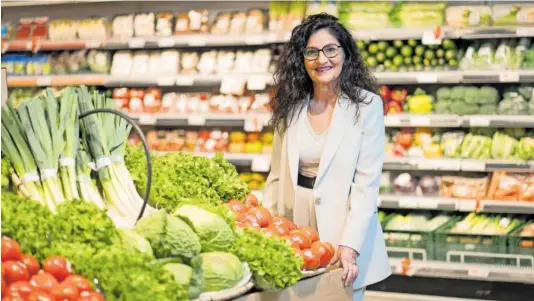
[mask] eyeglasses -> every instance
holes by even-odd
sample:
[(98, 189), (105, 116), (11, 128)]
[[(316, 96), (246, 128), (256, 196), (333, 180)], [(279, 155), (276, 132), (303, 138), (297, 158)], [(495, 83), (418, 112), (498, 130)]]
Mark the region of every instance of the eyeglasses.
[(332, 58), (336, 57), (339, 53), (339, 48), (341, 48), (341, 46), (333, 44), (330, 44), (325, 46), (321, 49), (311, 48), (305, 48), (303, 52), (304, 57), (308, 60), (314, 60), (318, 58), (320, 52), (324, 52), (322, 53), (328, 58)]

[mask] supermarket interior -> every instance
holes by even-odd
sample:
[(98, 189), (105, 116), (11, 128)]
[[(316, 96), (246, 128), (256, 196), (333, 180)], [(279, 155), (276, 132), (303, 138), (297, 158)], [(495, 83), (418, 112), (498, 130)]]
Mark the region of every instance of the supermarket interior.
[(2, 127), (2, 182), (1, 217), (2, 247), (2, 300), (79, 301), (104, 300), (295, 301), (353, 300), (352, 289), (341, 285), (341, 268), (329, 265), (336, 249), (312, 228), (300, 226), (262, 207), (263, 190), (270, 171), (274, 134), (270, 109), (275, 69), (294, 28), (310, 15), (325, 12), (336, 17), (352, 33), (358, 52), (378, 83), (385, 114), (385, 155), (377, 205), (392, 272), (391, 277), (366, 287), (364, 301), (466, 301), (471, 300), (534, 301), (534, 1), (74, 1), (1, 1)]

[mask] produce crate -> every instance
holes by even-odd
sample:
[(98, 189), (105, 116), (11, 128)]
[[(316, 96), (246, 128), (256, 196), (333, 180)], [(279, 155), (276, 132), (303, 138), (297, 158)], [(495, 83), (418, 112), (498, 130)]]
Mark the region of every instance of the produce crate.
[[(495, 264), (500, 265), (510, 265), (512, 261), (508, 258), (491, 257), (490, 254), (507, 254), (507, 235), (490, 235), (474, 234), (448, 233), (457, 223), (449, 223), (435, 232), (435, 259), (441, 261), (447, 261), (447, 252), (452, 251), (484, 253), (489, 253), (488, 257), (471, 254), (464, 259), (465, 263)], [(451, 255), (450, 262), (461, 262), (461, 255)]]
[[(508, 254), (524, 255), (534, 257), (534, 237), (530, 236), (531, 237), (520, 236), (520, 232), (528, 225), (534, 222), (534, 220), (524, 224), (513, 231), (508, 237)], [(534, 267), (534, 259), (525, 258), (519, 260), (520, 266), (527, 267)], [(516, 265), (516, 262), (511, 263)]]

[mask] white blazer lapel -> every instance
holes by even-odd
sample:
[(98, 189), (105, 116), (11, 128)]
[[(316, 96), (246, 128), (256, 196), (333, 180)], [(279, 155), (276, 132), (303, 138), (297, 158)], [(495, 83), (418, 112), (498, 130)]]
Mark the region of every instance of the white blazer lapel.
[(351, 125), (354, 116), (350, 117), (353, 112), (350, 108), (348, 101), (345, 96), (341, 96), (335, 107), (331, 123), (328, 134), (327, 141), (322, 154), (319, 166), (316, 184), (320, 182), (326, 170), (330, 164), (335, 154), (342, 142), (348, 129)]
[(289, 169), (293, 186), (296, 187), (297, 185), (298, 174), (299, 154), (298, 140), (299, 130), (299, 120), (305, 117), (306, 110), (304, 106), (296, 115), (292, 122), (289, 126), (287, 130), (286, 141), (289, 165)]

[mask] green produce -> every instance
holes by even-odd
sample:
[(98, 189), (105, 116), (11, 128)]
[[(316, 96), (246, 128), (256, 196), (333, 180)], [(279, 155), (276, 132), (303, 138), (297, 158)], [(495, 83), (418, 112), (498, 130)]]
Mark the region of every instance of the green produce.
[(44, 259), (42, 252), (48, 245), (48, 238), (51, 231), (52, 224), (54, 223), (52, 214), (49, 209), (36, 201), (20, 197), (14, 193), (6, 191), (2, 191), (1, 218), (2, 222), (1, 229), (2, 236), (7, 236), (17, 241), (20, 245), (23, 252), (33, 254), (40, 260)]
[(534, 97), (534, 86), (523, 84), (518, 89), (518, 93), (526, 100), (532, 100)]
[(1, 161), (1, 165), (2, 181), (1, 186), (4, 191), (8, 190), (10, 185), (10, 178), (13, 171), (11, 164), (11, 162), (6, 157), (2, 157)]
[(231, 227), (221, 216), (196, 206), (187, 204), (179, 207), (174, 213), (174, 215), (179, 217), (188, 223), (198, 236), (200, 240), (201, 248), (202, 252), (224, 251), (225, 252), (231, 248), (236, 239), (235, 235)]
[(412, 53), (413, 55), (413, 51), (412, 47), (408, 46), (409, 45), (404, 45), (403, 47), (402, 45), (401, 51), (400, 51), (403, 56), (406, 57), (411, 57)]
[(450, 220), (450, 216), (440, 215), (433, 217), (427, 215), (415, 214), (409, 214), (405, 216), (401, 214), (395, 214), (387, 223), (385, 227), (385, 231), (410, 231), (427, 232), (431, 232), (436, 230)]
[(385, 61), (386, 57), (384, 53), (380, 52), (378, 54), (377, 52), (376, 59), (377, 61), (381, 63)]
[(378, 62), (376, 58), (377, 57), (371, 56), (366, 59), (366, 65), (371, 68), (373, 68), (377, 66), (378, 64)]
[(368, 46), (368, 52), (371, 54), (376, 54), (379, 50), (378, 44), (374, 43), (373, 43)]
[(534, 160), (534, 138), (532, 137), (523, 137), (519, 142), (518, 146), (517, 147), (517, 154), (520, 159), (525, 160)]
[(491, 156), (492, 139), (488, 137), (484, 136), (474, 135), (472, 133), (468, 133), (464, 138), (461, 146), (460, 153), (460, 157), (468, 159), (489, 159)]
[(403, 64), (404, 61), (402, 56), (400, 55), (396, 55), (393, 59), (393, 64), (394, 66), (399, 67)]
[(516, 154), (516, 150), (518, 145), (518, 141), (510, 136), (506, 135), (496, 132), (493, 137), (493, 142), (491, 148), (491, 156), (495, 159), (514, 159)]
[(464, 234), (495, 235), (505, 235), (509, 233), (522, 223), (519, 219), (501, 216), (492, 216), (480, 215), (476, 213), (471, 213), (462, 220), (456, 223), (453, 228), (449, 232), (451, 233)]
[(461, 86), (456, 86), (451, 89), (450, 94), (450, 98), (453, 102), (464, 101), (465, 93), (465, 87), (460, 85)]
[(432, 50), (426, 50), (424, 54), (424, 58), (430, 60), (431, 60), (435, 58), (435, 52)]
[(230, 253), (218, 252), (201, 253), (202, 260), (203, 280), (203, 292), (215, 292), (232, 288), (242, 280), (244, 276), (244, 266), (238, 257)]
[[(212, 159), (192, 155), (179, 152), (170, 152), (165, 154), (152, 157), (153, 174), (150, 204), (158, 208), (165, 208), (172, 213), (180, 204), (181, 200), (192, 198), (211, 201), (212, 204), (216, 205), (231, 199), (244, 199), (250, 192), (248, 185), (240, 179), (235, 167), (223, 158), (222, 154), (218, 154)], [(138, 147), (128, 147), (125, 163), (139, 192), (144, 192), (146, 185), (146, 163), (142, 149)]]
[(397, 49), (393, 47), (389, 47), (387, 48), (385, 53), (388, 58), (393, 58), (397, 53)]
[(412, 39), (411, 39), (407, 41), (407, 44), (412, 47), (415, 47), (418, 43), (416, 40)]
[(302, 260), (295, 255), (291, 247), (285, 240), (277, 238), (267, 238), (263, 233), (248, 229), (243, 229), (236, 242), (231, 253), (235, 254), (243, 262), (247, 262), (252, 273), (256, 286), (265, 290), (271, 290), (284, 289), (293, 285), (303, 277), (300, 268), (303, 264)]
[(190, 259), (199, 254), (201, 250), (200, 240), (193, 230), (181, 219), (165, 212), (165, 210), (158, 210), (139, 220), (135, 227), (135, 231), (147, 239), (150, 243), (156, 258), (177, 257), (185, 259)]
[(122, 245), (122, 247), (126, 249), (130, 249), (136, 251), (152, 256), (154, 256), (152, 248), (149, 242), (142, 236), (138, 234), (132, 230), (119, 230), (117, 238), (113, 243), (116, 245)]
[(478, 97), (480, 93), (479, 92), (479, 88), (475, 86), (468, 86), (464, 88), (464, 101), (468, 104), (477, 104), (478, 102)]
[(412, 62), (415, 64), (421, 64), (422, 62), (422, 61), (421, 57), (417, 56), (415, 56), (411, 58)]
[(518, 139), (527, 135), (525, 128), (505, 128), (501, 130), (501, 133), (509, 136), (513, 138)]
[(474, 135), (482, 136), (491, 137), (494, 135), (497, 130), (494, 128), (483, 127), (481, 128), (473, 127), (470, 132)]
[(188, 292), (188, 296), (190, 300), (194, 300), (198, 298), (202, 292), (204, 284), (203, 283), (202, 258), (200, 255), (190, 260), (187, 264), (176, 258), (169, 258), (158, 260), (159, 263), (163, 264), (165, 269), (173, 275), (176, 283)]
[(397, 48), (398, 49), (402, 48), (403, 44), (403, 41), (399, 40), (395, 40), (393, 43), (393, 46)]
[(507, 92), (503, 94), (504, 99), (499, 102), (498, 109), (498, 113), (501, 115), (529, 115), (529, 105), (527, 101), (520, 94), (516, 92)]
[(497, 113), (497, 105), (493, 104), (486, 104), (479, 107), (479, 114), (482, 115), (496, 115)]
[(379, 51), (385, 51), (388, 46), (388, 43), (384, 41), (379, 41), (381, 42), (378, 42), (377, 46)]
[(419, 45), (415, 47), (415, 55), (419, 57), (422, 57), (423, 56), (425, 51), (425, 47), (423, 45)]
[(487, 86), (482, 86), (479, 90), (479, 94), (477, 98), (479, 104), (490, 104), (494, 105), (498, 103), (499, 99), (499, 94), (498, 90), (493, 87)]
[[(43, 249), (42, 254), (43, 259), (47, 258), (51, 256), (62, 256), (68, 259), (72, 266), (72, 269), (78, 273), (80, 273), (80, 268), (85, 265), (88, 265), (93, 260), (93, 256), (100, 250), (89, 244), (84, 243), (64, 242), (54, 242), (50, 248)], [(104, 249), (110, 248), (107, 245)]]
[(464, 136), (464, 132), (447, 132), (442, 135), (441, 143), (441, 147), (443, 151), (443, 156), (450, 158), (455, 158), (460, 156), (461, 146)]
[(440, 87), (436, 92), (436, 97), (438, 101), (443, 101), (441, 100), (447, 101), (451, 100), (451, 89), (447, 87)]

